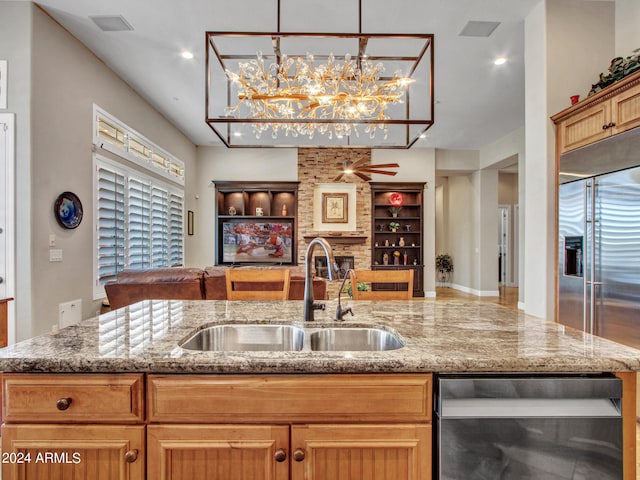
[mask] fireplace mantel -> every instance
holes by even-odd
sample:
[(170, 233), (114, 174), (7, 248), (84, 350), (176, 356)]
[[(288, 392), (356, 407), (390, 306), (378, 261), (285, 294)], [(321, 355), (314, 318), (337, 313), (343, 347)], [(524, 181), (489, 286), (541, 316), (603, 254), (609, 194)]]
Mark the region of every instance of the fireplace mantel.
[(363, 235), (345, 235), (326, 233), (322, 233), (320, 232), (316, 235), (303, 235), (304, 240), (308, 243), (312, 240), (317, 237), (321, 237), (327, 240), (331, 244), (364, 244), (368, 237)]

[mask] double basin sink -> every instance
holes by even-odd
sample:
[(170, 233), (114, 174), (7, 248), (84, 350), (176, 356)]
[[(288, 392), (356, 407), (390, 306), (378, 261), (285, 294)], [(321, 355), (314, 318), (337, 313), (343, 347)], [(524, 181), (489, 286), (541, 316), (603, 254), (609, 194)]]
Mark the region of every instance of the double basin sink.
[(271, 324), (221, 324), (198, 329), (180, 343), (180, 347), (190, 350), (209, 351), (298, 351), (306, 350), (317, 351), (382, 351), (399, 349), (405, 345), (403, 340), (397, 335), (383, 328), (353, 327), (302, 328), (293, 325)]

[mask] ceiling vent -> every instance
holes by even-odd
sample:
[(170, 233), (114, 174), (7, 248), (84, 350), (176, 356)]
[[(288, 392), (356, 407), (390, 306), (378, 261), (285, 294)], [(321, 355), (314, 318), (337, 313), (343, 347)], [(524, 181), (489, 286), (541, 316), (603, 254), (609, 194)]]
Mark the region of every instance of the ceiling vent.
[(469, 21), (462, 30), (458, 36), (479, 37), (489, 37), (493, 32), (500, 24), (500, 22), (480, 21)]
[(101, 30), (106, 31), (130, 31), (134, 28), (125, 20), (123, 16), (119, 15), (103, 15), (101, 16), (91, 16), (89, 17)]

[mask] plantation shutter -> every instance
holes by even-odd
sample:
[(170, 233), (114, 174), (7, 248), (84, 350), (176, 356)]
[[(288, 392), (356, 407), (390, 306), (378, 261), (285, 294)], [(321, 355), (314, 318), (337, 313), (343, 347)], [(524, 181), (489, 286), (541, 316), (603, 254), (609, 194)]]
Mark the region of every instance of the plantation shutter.
[(159, 268), (168, 266), (169, 254), (169, 195), (167, 191), (156, 187), (152, 187), (151, 192), (151, 262), (153, 268)]
[(128, 268), (135, 270), (150, 269), (150, 257), (151, 243), (150, 239), (151, 227), (151, 190), (149, 184), (134, 178), (130, 177), (128, 187), (129, 220), (128, 249)]
[(170, 194), (169, 213), (170, 232), (169, 241), (169, 266), (183, 266), (183, 227), (184, 223), (183, 210), (183, 205), (184, 201), (183, 197), (172, 193)]
[(103, 166), (97, 166), (97, 187), (98, 191), (97, 208), (98, 212), (97, 219), (97, 254), (98, 286), (116, 279), (118, 273), (124, 269), (125, 265), (125, 177)]

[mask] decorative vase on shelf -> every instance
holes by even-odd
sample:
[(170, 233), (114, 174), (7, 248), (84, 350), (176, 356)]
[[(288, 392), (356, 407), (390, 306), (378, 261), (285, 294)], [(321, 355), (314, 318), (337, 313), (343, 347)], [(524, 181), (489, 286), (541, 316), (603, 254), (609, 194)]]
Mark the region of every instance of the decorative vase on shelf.
[(236, 208), (234, 206), (230, 206), (228, 210), (228, 214), (232, 216), (235, 215), (236, 215)]
[(286, 204), (283, 204), (282, 206), (281, 215), (283, 216), (287, 216), (287, 209)]
[(388, 253), (384, 253), (383, 256), (383, 265), (388, 265), (389, 259)]
[(405, 242), (404, 237), (400, 237), (398, 245), (402, 247), (405, 246)]

